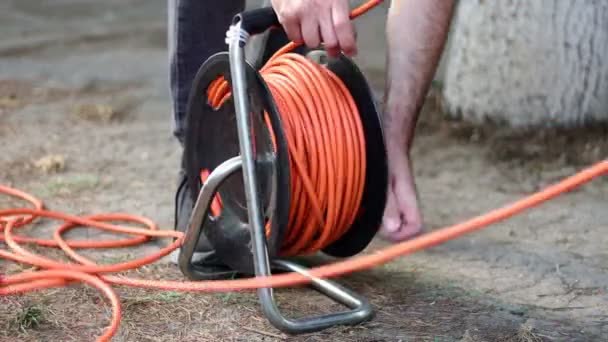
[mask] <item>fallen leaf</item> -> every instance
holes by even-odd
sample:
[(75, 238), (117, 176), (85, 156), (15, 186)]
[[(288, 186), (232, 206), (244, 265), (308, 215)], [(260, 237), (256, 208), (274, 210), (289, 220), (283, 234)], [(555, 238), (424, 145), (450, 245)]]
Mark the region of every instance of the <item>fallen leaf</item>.
[(65, 168), (66, 162), (64, 156), (60, 155), (48, 155), (34, 162), (34, 166), (40, 170), (45, 173), (55, 173), (62, 172)]

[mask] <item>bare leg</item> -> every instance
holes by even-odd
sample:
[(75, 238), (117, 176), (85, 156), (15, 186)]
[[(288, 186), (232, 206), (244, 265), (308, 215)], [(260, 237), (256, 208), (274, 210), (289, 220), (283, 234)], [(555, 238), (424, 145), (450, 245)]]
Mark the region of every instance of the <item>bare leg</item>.
[(381, 231), (381, 235), (393, 241), (399, 241), (408, 239), (422, 232), (422, 221), (409, 154), (418, 115), (436, 70), (446, 41), (455, 1), (451, 0), (394, 0), (389, 11), (387, 26), (388, 54), (386, 84), (384, 123), (386, 135), (389, 164), (389, 190), (387, 206)]

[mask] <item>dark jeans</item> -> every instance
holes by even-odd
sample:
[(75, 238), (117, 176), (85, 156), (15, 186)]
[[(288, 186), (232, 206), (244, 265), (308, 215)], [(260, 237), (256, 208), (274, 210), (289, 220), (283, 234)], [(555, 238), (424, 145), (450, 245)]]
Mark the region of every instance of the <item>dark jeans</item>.
[(183, 132), (188, 98), (192, 82), (197, 71), (207, 58), (216, 53), (228, 50), (224, 40), (226, 32), (234, 15), (244, 10), (246, 0), (221, 0), (217, 1), (199, 0), (168, 0), (169, 25), (168, 30), (171, 93), (173, 104), (173, 134), (183, 144)]

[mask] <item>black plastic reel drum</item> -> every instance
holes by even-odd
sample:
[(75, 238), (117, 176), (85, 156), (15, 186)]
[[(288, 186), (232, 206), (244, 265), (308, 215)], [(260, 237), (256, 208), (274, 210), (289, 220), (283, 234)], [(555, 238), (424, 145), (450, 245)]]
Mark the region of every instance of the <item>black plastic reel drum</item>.
[[(260, 203), (266, 219), (271, 225), (271, 232), (267, 238), (268, 255), (271, 259), (279, 257), (284, 234), (288, 228), (288, 220), (290, 205), (290, 183), (288, 150), (280, 116), (268, 87), (257, 70), (247, 65), (247, 82), (256, 167)], [(367, 173), (361, 207), (354, 223), (349, 231), (337, 241), (323, 250), (326, 255), (340, 258), (353, 256), (366, 248), (376, 234), (381, 223), (386, 201), (388, 181), (387, 159), (381, 122), (371, 91), (362, 73), (350, 59), (343, 55), (337, 58), (328, 59), (326, 66), (342, 80), (354, 98), (360, 114), (366, 141)], [(221, 108), (213, 109), (207, 99), (207, 89), (212, 82), (222, 75), (230, 84), (230, 67), (228, 53), (223, 52), (210, 57), (200, 69), (194, 81), (189, 106), (185, 143), (185, 167), (192, 196), (194, 202), (202, 186), (199, 174), (204, 169), (211, 171), (225, 161), (240, 154), (234, 103), (230, 98)], [(218, 256), (227, 266), (243, 274), (254, 274), (251, 233), (244, 190), (243, 173), (239, 171), (229, 177), (219, 188), (223, 209), (218, 217), (209, 216), (202, 230)], [(276, 151), (273, 145), (270, 131), (264, 120), (265, 110), (269, 116), (276, 143)], [(320, 49), (312, 53), (325, 55)]]

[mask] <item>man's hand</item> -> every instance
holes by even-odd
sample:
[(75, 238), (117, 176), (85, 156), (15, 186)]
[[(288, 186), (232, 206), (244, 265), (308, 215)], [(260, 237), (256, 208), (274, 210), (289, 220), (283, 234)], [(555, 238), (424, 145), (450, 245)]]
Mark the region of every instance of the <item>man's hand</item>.
[(277, 14), (279, 20), (288, 35), (289, 39), (297, 43), (304, 43), (310, 48), (318, 48), (322, 42), (327, 52), (331, 57), (335, 57), (341, 51), (350, 56), (355, 55), (357, 51), (354, 26), (349, 17), (350, 13), (348, 0), (271, 0), (272, 5)]

